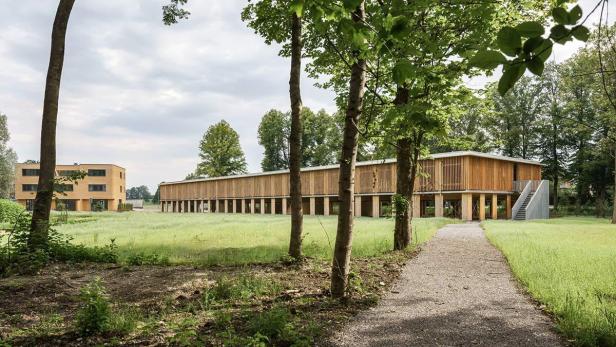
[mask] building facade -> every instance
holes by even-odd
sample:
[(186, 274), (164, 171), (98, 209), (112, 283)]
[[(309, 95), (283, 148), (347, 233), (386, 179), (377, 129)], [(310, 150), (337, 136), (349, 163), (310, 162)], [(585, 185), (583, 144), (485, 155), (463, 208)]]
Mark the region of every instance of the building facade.
[[(57, 165), (55, 174), (56, 178), (65, 177), (79, 171), (87, 172), (85, 178), (75, 183), (64, 182), (59, 189), (63, 193), (57, 192), (52, 205), (52, 210), (65, 209), (71, 211), (94, 211), (117, 210), (119, 205), (125, 201), (126, 175), (126, 170), (116, 165), (108, 164), (76, 164), (74, 165)], [(15, 199), (30, 211), (32, 208), (38, 187), (39, 173), (39, 164), (16, 164)]]
[[(533, 193), (539, 187), (545, 187), (545, 181), (541, 181), (541, 166), (540, 162), (475, 152), (451, 152), (432, 155), (420, 161), (411, 208), (414, 217), (449, 217), (467, 220), (500, 219), (513, 219), (528, 206), (538, 205), (533, 201)], [(198, 212), (284, 214), (290, 213), (289, 184), (289, 170), (225, 177), (200, 179), (160, 183), (161, 212)], [(396, 191), (396, 163), (394, 159), (357, 163), (355, 175), (355, 191), (354, 212), (355, 216), (366, 216), (379, 217), (391, 214), (391, 200)], [(338, 213), (338, 165), (301, 169), (304, 214), (312, 215), (329, 215)], [(520, 201), (520, 196), (529, 201)]]

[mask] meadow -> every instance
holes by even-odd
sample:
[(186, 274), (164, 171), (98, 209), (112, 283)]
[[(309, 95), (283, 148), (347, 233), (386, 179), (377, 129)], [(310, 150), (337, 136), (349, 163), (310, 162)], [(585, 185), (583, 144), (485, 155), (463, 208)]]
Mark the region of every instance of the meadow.
[(589, 346), (616, 346), (616, 226), (609, 224), (608, 220), (592, 218), (561, 218), (548, 220), (522, 222), (500, 221), (489, 221), (482, 223), (490, 241), (504, 253), (515, 275), (534, 298), (546, 306), (548, 311), (555, 316), (558, 327), (564, 335), (573, 340), (576, 345)]
[[(173, 264), (213, 265), (218, 264), (231, 265), (253, 263), (265, 263), (280, 260), (287, 252), (291, 219), (287, 216), (228, 214), (170, 214), (142, 212), (119, 213), (108, 212), (104, 213), (87, 214), (79, 213), (71, 215), (70, 223), (57, 226), (56, 230), (73, 238), (74, 242), (90, 246), (107, 246), (112, 240), (117, 246), (121, 259), (135, 254), (154, 255), (168, 259)], [(380, 255), (392, 249), (394, 219), (377, 218), (356, 218), (353, 246), (353, 255), (357, 257), (367, 257)], [(304, 254), (312, 258), (331, 259), (333, 246), (335, 241), (337, 220), (336, 216), (304, 216)], [(455, 221), (442, 218), (415, 219), (413, 223), (416, 237), (413, 241), (415, 245), (429, 240), (439, 228)]]

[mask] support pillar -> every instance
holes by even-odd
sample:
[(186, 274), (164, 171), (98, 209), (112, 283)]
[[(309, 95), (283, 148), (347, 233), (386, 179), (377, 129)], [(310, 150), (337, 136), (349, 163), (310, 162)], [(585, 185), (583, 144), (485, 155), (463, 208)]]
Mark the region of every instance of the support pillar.
[(412, 207), (411, 205), (412, 210), (412, 214), (413, 218), (421, 218), (421, 196), (418, 194), (414, 194), (412, 197)]
[(329, 216), (329, 197), (325, 197), (323, 198), (324, 210), (324, 216)]
[(232, 211), (233, 213), (237, 213), (237, 201), (238, 200), (234, 199), (232, 201)]
[(435, 194), (435, 217), (443, 217), (444, 215), (444, 199), (442, 194)]
[(184, 211), (185, 213), (189, 213), (190, 211), (190, 201), (186, 200), (188, 201), (184, 201)]
[(192, 212), (196, 213), (197, 211), (197, 202), (196, 200), (192, 200), (191, 202), (192, 204), (192, 208), (191, 212)]
[(371, 197), (372, 203), (371, 216), (374, 218), (379, 218), (380, 216), (380, 199), (378, 195), (376, 195)]
[(486, 220), (485, 219), (485, 194), (480, 194), (479, 205), (479, 217), (480, 221)]
[(255, 199), (253, 199), (255, 198), (251, 199), (250, 206), (250, 213), (253, 214), (255, 213)]
[(468, 221), (472, 221), (472, 194), (468, 193), (466, 194), (462, 194), (462, 202), (461, 206), (462, 210), (462, 220)]
[(507, 195), (506, 198), (506, 218), (508, 219), (512, 219), (512, 204), (511, 195)]
[(355, 195), (354, 198), (354, 216), (356, 217), (360, 217), (361, 215), (361, 207), (362, 197), (357, 195)]
[(285, 215), (287, 214), (287, 198), (282, 198), (282, 214)]
[(276, 214), (276, 203), (275, 205), (276, 200), (275, 198), (271, 198), (270, 202), (271, 206), (271, 213), (272, 215)]
[(244, 214), (246, 213), (246, 199), (242, 198), (241, 203), (241, 213)]
[(315, 209), (316, 211), (315, 204), (315, 197), (310, 197), (309, 200), (309, 215), (315, 215)]
[(497, 201), (498, 196), (496, 194), (492, 194), (491, 203), (491, 217), (493, 220), (497, 220), (498, 218), (498, 199)]
[(265, 214), (265, 200), (266, 199), (262, 198), (260, 200), (260, 212), (261, 214)]

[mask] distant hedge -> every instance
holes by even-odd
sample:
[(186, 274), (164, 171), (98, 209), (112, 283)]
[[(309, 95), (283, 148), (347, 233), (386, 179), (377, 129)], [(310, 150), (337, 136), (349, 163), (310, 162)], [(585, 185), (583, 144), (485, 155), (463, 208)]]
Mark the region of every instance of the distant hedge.
[(24, 211), (24, 207), (18, 203), (8, 200), (4, 199), (0, 199), (0, 223), (12, 223), (19, 214)]

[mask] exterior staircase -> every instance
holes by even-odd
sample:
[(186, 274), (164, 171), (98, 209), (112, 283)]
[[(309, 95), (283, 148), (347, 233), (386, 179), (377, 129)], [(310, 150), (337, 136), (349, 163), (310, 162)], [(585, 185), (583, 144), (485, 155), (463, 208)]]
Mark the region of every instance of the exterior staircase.
[(515, 220), (526, 220), (526, 208), (528, 205), (535, 192), (531, 191), (527, 196), (525, 200), (522, 203), (519, 210), (513, 218)]

